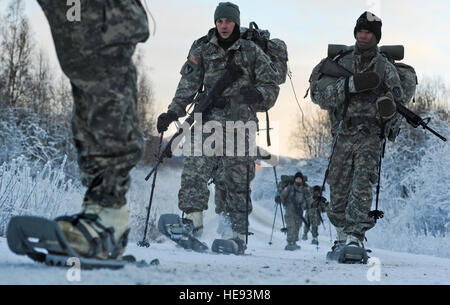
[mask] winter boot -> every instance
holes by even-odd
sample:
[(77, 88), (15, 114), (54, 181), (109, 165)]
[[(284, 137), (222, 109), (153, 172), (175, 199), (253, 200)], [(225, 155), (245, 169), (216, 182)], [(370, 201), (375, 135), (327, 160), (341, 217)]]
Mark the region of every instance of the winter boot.
[(302, 240), (305, 241), (309, 238), (307, 238), (307, 233), (304, 233), (302, 237)]
[(337, 239), (332, 247), (330, 252), (328, 252), (326, 258), (327, 260), (331, 260), (338, 261), (339, 257), (340, 257), (340, 253), (343, 247), (345, 246), (347, 237), (343, 230), (343, 227), (336, 227), (337, 237)]
[(366, 264), (368, 259), (367, 253), (361, 240), (353, 235), (348, 235), (345, 246), (343, 247), (341, 251), (338, 259), (339, 263), (348, 263), (346, 264), (361, 263)]
[(191, 220), (193, 224), (194, 228), (192, 234), (193, 232), (193, 236), (197, 238), (200, 238), (203, 232), (203, 212), (201, 211), (199, 212), (192, 212), (185, 215), (185, 218)]
[(318, 243), (318, 239), (317, 238), (313, 238), (311, 242), (311, 244), (316, 245), (320, 244)]
[(246, 244), (245, 240), (246, 238), (245, 234), (241, 234), (239, 233), (233, 232), (233, 237), (229, 239), (215, 239), (213, 243), (211, 248), (213, 252), (225, 254), (227, 254), (244, 255), (246, 248)]
[(288, 243), (285, 248), (285, 250), (289, 251), (293, 251), (301, 249), (301, 247), (294, 242), (288, 242)]
[(71, 248), (83, 257), (99, 259), (121, 259), (127, 243), (129, 230), (128, 225), (128, 209), (126, 205), (120, 208), (108, 208), (97, 205), (84, 206), (82, 213), (69, 216), (62, 216), (55, 219)]

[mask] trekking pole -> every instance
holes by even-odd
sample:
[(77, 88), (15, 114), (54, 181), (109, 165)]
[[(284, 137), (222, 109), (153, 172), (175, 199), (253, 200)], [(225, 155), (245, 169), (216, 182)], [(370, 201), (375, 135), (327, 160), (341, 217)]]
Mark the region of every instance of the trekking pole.
[(378, 209), (379, 196), (380, 188), (381, 170), (382, 160), (384, 156), (385, 150), (386, 140), (384, 132), (385, 124), (386, 123), (382, 122), (380, 136), (379, 161), (378, 166), (378, 182), (376, 192), (376, 205), (375, 210), (369, 212), (368, 216), (374, 218), (375, 224), (377, 221), (377, 219), (380, 219), (384, 217), (384, 212), (379, 210)]
[(274, 217), (272, 228), (271, 236), (270, 238), (269, 245), (272, 245), (272, 240), (274, 229), (276, 218), (278, 206), (278, 203), (276, 203), (276, 207)]
[(250, 179), (249, 175), (250, 167), (250, 159), (248, 154), (247, 159), (247, 168), (246, 187), (247, 191), (246, 198), (246, 244), (248, 244), (248, 238), (249, 232), (248, 228), (249, 224), (249, 218), (248, 220), (249, 214), (249, 187)]
[[(147, 209), (146, 223), (142, 241), (140, 241), (136, 244), (140, 247), (147, 247), (147, 249), (150, 245), (147, 239), (146, 238), (149, 220), (150, 213), (152, 202), (155, 186), (156, 178), (157, 174), (157, 170), (155, 170), (153, 178), (151, 193), (149, 201), (149, 205)], [(158, 155), (160, 154), (162, 143), (163, 136), (164, 132), (160, 135), (158, 150)]]
[[(285, 226), (284, 216), (283, 213), (282, 209), (282, 205), (280, 203), (280, 212), (282, 220), (283, 228), (282, 226), (281, 232), (286, 233), (287, 231), (286, 227)], [(278, 189), (278, 181), (277, 177), (276, 166), (273, 166), (274, 174), (275, 176), (276, 186)]]

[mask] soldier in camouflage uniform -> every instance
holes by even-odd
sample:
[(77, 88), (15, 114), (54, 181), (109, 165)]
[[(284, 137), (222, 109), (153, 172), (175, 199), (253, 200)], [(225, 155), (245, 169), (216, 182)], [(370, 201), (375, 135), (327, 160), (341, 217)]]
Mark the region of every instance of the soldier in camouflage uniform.
[[(315, 67), (310, 78), (312, 101), (328, 112), (331, 123), (333, 136), (336, 136), (339, 123), (342, 119), (347, 91), (349, 95), (348, 109), (332, 160), (328, 180), (330, 186), (331, 200), (327, 213), (330, 220), (337, 230), (337, 240), (332, 249), (336, 254), (345, 247), (355, 247), (362, 249), (366, 231), (372, 228), (375, 224), (374, 219), (368, 216), (372, 202), (372, 187), (377, 181), (377, 171), (379, 156), (379, 147), (382, 122), (387, 123), (384, 127), (388, 135), (393, 126), (393, 122), (398, 122), (398, 116), (395, 112), (395, 102), (404, 103), (402, 88), (396, 68), (379, 53), (377, 45), (381, 38), (381, 19), (369, 12), (365, 12), (358, 18), (354, 31), (356, 42), (354, 51), (340, 58), (337, 62), (355, 74), (348, 78), (341, 77), (337, 79), (319, 74), (320, 64)], [(356, 249), (360, 254), (364, 251)]]
[(305, 180), (301, 172), (297, 172), (294, 177), (294, 183), (288, 185), (281, 190), (280, 195), (281, 201), (285, 208), (285, 216), (287, 231), (287, 245), (284, 249), (291, 251), (301, 248), (296, 243), (299, 239), (299, 232), (304, 221), (303, 214), (304, 209), (312, 205), (313, 203), (312, 193), (310, 188), (304, 180)]
[[(240, 39), (240, 14), (238, 6), (229, 2), (218, 4), (214, 16), (216, 27), (211, 29), (207, 35), (195, 41), (190, 50), (186, 62), (181, 69), (181, 78), (175, 96), (166, 113), (161, 114), (158, 119), (157, 128), (159, 132), (165, 131), (170, 123), (186, 115), (186, 106), (192, 102), (193, 98), (202, 86), (208, 92), (222, 75), (229, 57), (234, 53), (233, 62), (242, 68), (243, 75), (223, 92), (222, 96), (216, 99), (212, 108), (203, 117), (203, 123), (213, 120), (219, 123), (225, 130), (226, 122), (257, 122), (256, 112), (267, 110), (273, 106), (278, 95), (279, 87), (274, 81), (277, 72), (271, 64), (270, 58), (255, 44), (248, 40)], [(179, 195), (179, 208), (185, 213), (185, 217), (192, 220), (196, 228), (201, 229), (202, 225), (202, 212), (208, 208), (209, 191), (207, 185), (208, 180), (213, 176), (213, 172), (216, 168), (222, 177), (218, 178), (222, 182), (217, 189), (217, 196), (223, 196), (218, 212), (222, 212), (228, 219), (232, 226), (233, 236), (222, 236), (224, 238), (236, 241), (242, 248), (246, 246), (241, 243), (245, 241), (247, 209), (246, 203), (247, 189), (247, 166), (249, 162), (250, 182), (254, 177), (254, 162), (255, 156), (204, 156), (201, 151), (195, 150), (200, 154), (185, 156)], [(245, 139), (247, 155), (249, 145), (255, 145), (254, 138), (247, 134)], [(224, 134), (223, 152), (232, 140), (236, 145), (236, 139), (228, 139)], [(210, 134), (203, 132), (203, 143)], [(252, 211), (251, 201), (248, 208), (248, 213)], [(237, 148), (235, 144), (235, 154)]]
[[(78, 162), (81, 172), (83, 185), (87, 187), (81, 213), (72, 221), (62, 220), (58, 222), (69, 243), (79, 254), (104, 259), (114, 250), (124, 251), (128, 233), (128, 213), (125, 196), (130, 184), (130, 171), (141, 158), (143, 150), (143, 135), (138, 126), (136, 71), (132, 58), (137, 43), (146, 41), (149, 35), (146, 12), (139, 1), (118, 0), (107, 4), (106, 1), (83, 1), (80, 14), (81, 21), (68, 21), (67, 14), (69, 7), (64, 1), (37, 0), (48, 19), (61, 68), (71, 81), (74, 101), (72, 124), (74, 142), (78, 153)], [(92, 241), (99, 241), (100, 246), (91, 250)], [(108, 243), (113, 245), (114, 249), (108, 248)]]
[(304, 229), (304, 233), (302, 239), (303, 240), (307, 240), (307, 233), (311, 228), (311, 233), (313, 238), (311, 243), (318, 245), (318, 227), (322, 221), (320, 213), (326, 212), (324, 211), (328, 203), (326, 199), (321, 196), (321, 187), (317, 185), (313, 187), (313, 200), (312, 205), (306, 208), (305, 219), (306, 221)]

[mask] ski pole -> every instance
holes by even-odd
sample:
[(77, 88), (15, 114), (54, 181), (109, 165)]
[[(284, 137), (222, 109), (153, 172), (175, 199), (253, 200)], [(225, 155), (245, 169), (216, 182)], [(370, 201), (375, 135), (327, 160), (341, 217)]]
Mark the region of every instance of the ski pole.
[[(282, 220), (283, 228), (282, 226), (281, 232), (286, 233), (287, 231), (286, 227), (285, 226), (284, 216), (283, 213), (282, 209), (282, 205), (280, 203), (280, 212)], [(275, 176), (276, 188), (278, 188), (278, 181), (277, 177), (276, 166), (273, 166), (274, 174)]]
[(274, 229), (276, 218), (278, 206), (278, 204), (277, 202), (276, 207), (274, 217), (272, 228), (271, 236), (270, 238), (269, 245), (272, 245), (272, 240)]
[(374, 218), (375, 224), (377, 221), (377, 219), (380, 219), (384, 217), (384, 212), (379, 210), (378, 211), (378, 206), (380, 189), (381, 169), (382, 161), (385, 151), (386, 140), (384, 132), (385, 124), (383, 121), (381, 125), (380, 140), (379, 156), (378, 173), (378, 180), (376, 192), (376, 205), (375, 210), (369, 212), (368, 216), (372, 218)]
[[(156, 178), (157, 174), (157, 170), (155, 170), (153, 178), (151, 193), (149, 201), (149, 204), (147, 212), (145, 228), (143, 237), (142, 241), (140, 241), (136, 244), (140, 247), (147, 247), (147, 249), (150, 245), (147, 239), (146, 238), (149, 220), (150, 213), (152, 202), (155, 186)], [(158, 152), (158, 156), (160, 153), (162, 144), (163, 134), (164, 133), (161, 133), (159, 141)]]

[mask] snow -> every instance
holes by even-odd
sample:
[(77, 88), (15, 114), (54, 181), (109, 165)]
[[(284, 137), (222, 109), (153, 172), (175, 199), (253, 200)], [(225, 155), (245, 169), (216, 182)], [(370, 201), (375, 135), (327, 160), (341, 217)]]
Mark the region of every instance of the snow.
[[(221, 285), (242, 285), (252, 284), (256, 285), (329, 284), (383, 285), (394, 284), (450, 284), (450, 258), (444, 258), (391, 251), (373, 248), (370, 255), (379, 259), (380, 265), (344, 265), (325, 261), (325, 257), (331, 246), (329, 224), (325, 216), (325, 227), (319, 226), (319, 248), (310, 244), (310, 240), (298, 242), (302, 248), (294, 252), (284, 250), (286, 236), (280, 230), (283, 224), (278, 210), (272, 244), (268, 245), (274, 216), (274, 206), (270, 200), (262, 199), (253, 201), (253, 212), (250, 216), (250, 231), (254, 233), (249, 239), (249, 244), (245, 256), (223, 255), (212, 253), (198, 253), (180, 248), (173, 242), (164, 237), (158, 239), (158, 243), (152, 240), (150, 248), (139, 248), (136, 244), (142, 233), (141, 228), (135, 233), (136, 238), (128, 244), (127, 253), (149, 262), (158, 257), (160, 265), (141, 268), (134, 266), (128, 266), (120, 270), (81, 270), (80, 281), (73, 282), (68, 280), (67, 276), (71, 269), (46, 266), (35, 262), (24, 256), (18, 256), (10, 251), (4, 238), (0, 238), (0, 274), (8, 275), (0, 278), (0, 284), (134, 284)], [(210, 207), (205, 214), (205, 230), (202, 240), (210, 246), (215, 238), (219, 237), (216, 231), (220, 217), (214, 213), (213, 205), (210, 201)], [(176, 191), (168, 192), (157, 192), (153, 209), (176, 214)], [(157, 189), (166, 188), (177, 189), (179, 181), (179, 171), (163, 170), (158, 176)], [(135, 184), (130, 191), (130, 195), (133, 199), (137, 188), (143, 187), (140, 182), (147, 172), (141, 171), (134, 171)], [(269, 178), (261, 173), (257, 173), (257, 181), (264, 184), (264, 179)], [(260, 197), (265, 190), (256, 188), (253, 196)], [(147, 204), (147, 196), (141, 195), (141, 201)], [(378, 274), (380, 278), (368, 281)], [(214, 195), (211, 187), (211, 201)]]
[[(151, 248), (138, 248), (135, 243), (142, 238), (151, 186), (151, 182), (143, 180), (150, 169), (136, 169), (132, 171), (132, 184), (127, 196), (129, 202), (131, 234), (127, 252), (147, 261), (158, 258), (161, 265), (142, 268), (128, 266), (121, 270), (81, 270), (81, 282), (69, 282), (67, 276), (69, 269), (43, 266), (24, 256), (18, 256), (10, 251), (4, 238), (0, 237), (0, 275), (0, 284), (234, 284), (362, 284), (450, 284), (450, 238), (449, 231), (450, 205), (449, 172), (450, 162), (449, 145), (431, 138), (418, 161), (400, 160), (400, 154), (390, 148), (384, 160), (380, 203), (385, 215), (367, 235), (366, 247), (371, 248), (374, 265), (346, 265), (325, 262), (325, 257), (335, 236), (334, 230), (330, 233), (328, 219), (324, 214), (325, 226), (319, 226), (319, 239), (320, 245), (318, 249), (308, 241), (300, 241), (301, 250), (292, 252), (284, 250), (286, 236), (279, 231), (283, 224), (278, 210), (272, 246), (268, 244), (270, 237), (274, 215), (275, 178), (273, 167), (262, 167), (256, 171), (256, 176), (252, 184), (252, 197), (253, 211), (249, 218), (251, 234), (246, 256), (220, 255), (209, 252), (202, 254), (178, 248), (175, 243), (159, 235), (154, 228), (150, 227)], [(0, 234), (4, 233), (9, 218), (14, 215), (33, 215), (52, 218), (58, 215), (79, 211), (85, 189), (65, 176), (63, 165), (59, 168), (49, 164), (41, 168), (20, 158), (0, 166)], [(177, 206), (177, 196), (180, 183), (181, 169), (163, 166), (158, 173), (150, 220), (154, 221), (163, 213), (181, 214)], [(308, 176), (308, 185), (321, 185), (327, 164), (326, 160), (283, 160), (277, 168), (278, 181), (283, 174), (294, 174), (298, 169)], [(217, 229), (219, 218), (214, 212), (214, 188), (211, 184), (209, 208), (205, 213), (205, 230), (202, 240), (211, 246), (214, 238), (218, 238)], [(441, 131), (448, 137), (449, 128)], [(380, 281), (368, 281), (374, 277)], [(325, 192), (325, 197), (329, 198), (329, 193)], [(402, 194), (406, 189), (407, 197)]]

